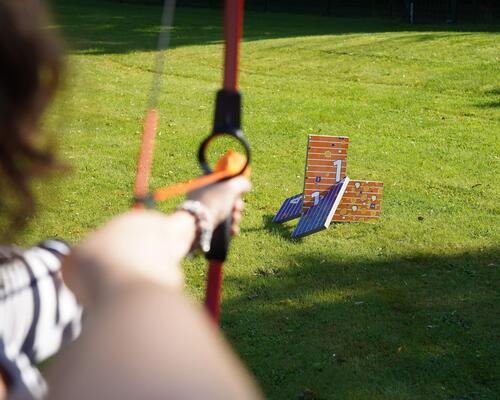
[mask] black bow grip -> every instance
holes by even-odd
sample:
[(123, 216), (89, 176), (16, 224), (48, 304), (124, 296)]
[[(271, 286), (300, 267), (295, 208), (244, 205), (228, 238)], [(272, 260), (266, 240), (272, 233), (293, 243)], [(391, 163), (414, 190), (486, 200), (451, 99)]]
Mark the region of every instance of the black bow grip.
[[(199, 163), (201, 167), (206, 174), (213, 172), (208, 163), (206, 157), (206, 153), (210, 143), (218, 137), (223, 136), (230, 136), (239, 141), (244, 148), (246, 153), (246, 162), (243, 168), (236, 174), (226, 179), (243, 174), (250, 162), (250, 157), (251, 153), (249, 144), (241, 131), (241, 96), (239, 92), (235, 91), (230, 91), (222, 89), (217, 94), (216, 104), (213, 129), (211, 135), (204, 140), (200, 146), (198, 154)], [(227, 255), (231, 238), (231, 231), (232, 221), (230, 216), (215, 229), (212, 238), (210, 251), (205, 255), (208, 260), (224, 262)]]

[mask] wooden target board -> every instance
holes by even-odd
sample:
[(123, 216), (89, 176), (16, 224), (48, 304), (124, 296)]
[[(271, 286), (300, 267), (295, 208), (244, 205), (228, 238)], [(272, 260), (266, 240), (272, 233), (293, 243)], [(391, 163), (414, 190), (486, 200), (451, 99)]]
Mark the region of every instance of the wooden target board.
[(380, 218), (382, 197), (383, 193), (383, 182), (368, 181), (362, 180), (351, 180), (348, 185), (333, 217), (332, 221), (341, 222), (350, 222), (371, 221)]
[(280, 223), (300, 217), (299, 222), (292, 234), (293, 237), (303, 237), (327, 228), (331, 222), (369, 222), (380, 218), (381, 212), (381, 205), (384, 185), (382, 181), (350, 180), (347, 176), (347, 156), (349, 144), (349, 138), (344, 136), (309, 135), (308, 140), (303, 193), (286, 199), (272, 221)]
[(331, 188), (346, 177), (347, 165), (347, 154), (349, 143), (349, 138), (342, 136), (309, 135), (308, 140), (303, 195), (304, 193), (304, 198), (301, 212), (305, 213), (311, 206), (316, 205), (325, 197)]

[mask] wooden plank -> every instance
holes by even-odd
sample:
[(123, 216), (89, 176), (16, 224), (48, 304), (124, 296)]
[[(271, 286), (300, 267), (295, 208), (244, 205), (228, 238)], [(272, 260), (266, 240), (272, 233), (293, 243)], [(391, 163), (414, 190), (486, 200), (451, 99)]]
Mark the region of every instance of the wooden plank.
[(366, 181), (358, 180), (351, 180), (349, 183), (337, 209), (331, 221), (342, 222), (366, 222), (375, 220), (381, 217), (381, 207), (383, 195), (383, 182)]
[(308, 140), (304, 184), (304, 195), (303, 212), (309, 209), (311, 205), (316, 204), (327, 195), (329, 188), (342, 180), (346, 177), (347, 169), (347, 154), (349, 143), (349, 138), (344, 136), (316, 135), (309, 135)]

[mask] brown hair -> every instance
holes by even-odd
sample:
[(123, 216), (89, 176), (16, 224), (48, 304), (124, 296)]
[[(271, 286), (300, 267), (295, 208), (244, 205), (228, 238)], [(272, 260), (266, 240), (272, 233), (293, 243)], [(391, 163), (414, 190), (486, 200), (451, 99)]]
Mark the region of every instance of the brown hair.
[(34, 213), (35, 203), (30, 184), (33, 177), (44, 174), (57, 165), (51, 150), (40, 143), (37, 133), (41, 117), (56, 89), (59, 81), (62, 60), (59, 41), (48, 28), (48, 20), (40, 0), (0, 0), (0, 213), (6, 214), (12, 228), (20, 229), (26, 222), (27, 218)]

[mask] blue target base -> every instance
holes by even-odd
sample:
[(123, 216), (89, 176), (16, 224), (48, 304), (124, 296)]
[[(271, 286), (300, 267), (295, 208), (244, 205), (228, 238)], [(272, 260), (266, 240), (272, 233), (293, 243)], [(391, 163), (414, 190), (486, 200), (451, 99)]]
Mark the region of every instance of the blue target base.
[(283, 203), (278, 212), (273, 219), (272, 222), (282, 223), (288, 221), (301, 217), (302, 212), (303, 198), (303, 194), (299, 194), (286, 199)]
[(292, 237), (301, 237), (309, 235), (328, 228), (331, 222), (337, 208), (343, 196), (349, 182), (349, 178), (345, 177), (343, 180), (332, 186), (332, 187), (323, 198), (320, 198), (318, 203), (312, 206), (305, 212), (292, 234)]

